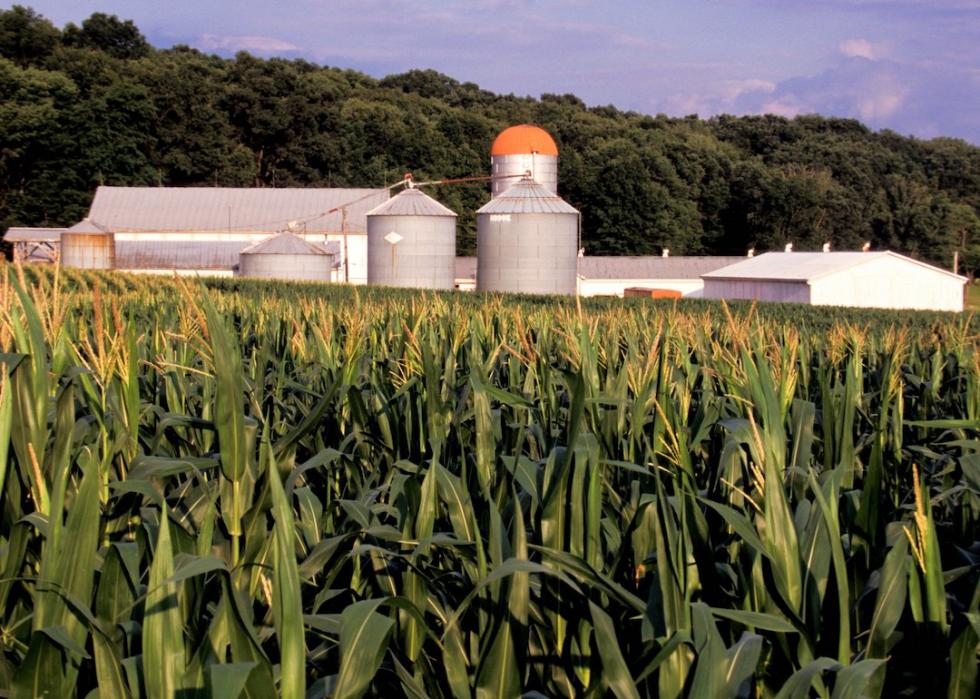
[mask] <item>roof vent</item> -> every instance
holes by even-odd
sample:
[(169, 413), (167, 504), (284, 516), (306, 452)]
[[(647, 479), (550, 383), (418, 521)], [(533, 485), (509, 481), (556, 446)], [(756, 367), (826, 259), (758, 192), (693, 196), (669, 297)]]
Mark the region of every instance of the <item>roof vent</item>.
[(668, 258), (670, 253), (669, 248), (663, 248), (662, 253), (662, 257), (664, 258)]
[(790, 253), (793, 251), (793, 243), (789, 242), (791, 243), (787, 243), (783, 252)]
[(870, 251), (871, 246), (871, 242), (867, 241), (863, 244), (862, 248), (862, 252), (866, 252)]
[(747, 257), (751, 258), (754, 257), (755, 253), (755, 249), (756, 248), (752, 247), (748, 249), (747, 253)]
[(822, 247), (822, 252), (827, 253), (831, 252), (831, 243), (829, 242), (825, 242)]

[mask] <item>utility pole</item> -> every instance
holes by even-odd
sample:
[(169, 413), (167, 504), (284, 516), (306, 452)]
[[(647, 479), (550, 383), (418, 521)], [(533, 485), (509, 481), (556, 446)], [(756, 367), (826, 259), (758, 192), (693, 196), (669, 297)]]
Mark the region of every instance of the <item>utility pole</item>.
[(966, 230), (964, 227), (961, 231), (961, 238), (959, 246), (954, 252), (953, 265), (953, 273), (958, 275), (958, 267), (960, 250), (964, 249), (965, 247)]

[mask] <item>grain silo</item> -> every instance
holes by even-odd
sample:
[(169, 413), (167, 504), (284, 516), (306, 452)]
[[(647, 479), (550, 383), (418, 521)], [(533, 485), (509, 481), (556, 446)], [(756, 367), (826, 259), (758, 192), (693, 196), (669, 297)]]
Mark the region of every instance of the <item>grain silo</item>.
[(367, 213), (368, 253), (368, 284), (402, 287), (444, 289), (454, 289), (455, 263), (456, 213), (417, 189), (410, 187)]
[(307, 241), (299, 236), (289, 233), (279, 233), (256, 243), (242, 250), (239, 256), (238, 277), (329, 282), (334, 267), (335, 255), (324, 247)]
[(60, 255), (61, 264), (66, 267), (85, 269), (113, 269), (115, 265), (115, 242), (113, 233), (94, 221), (86, 218), (77, 224), (66, 230), (61, 234)]
[(478, 253), (477, 290), (549, 294), (572, 294), (576, 293), (579, 212), (543, 185), (525, 177), (477, 211), (477, 231)]
[(501, 132), (494, 141), (491, 150), (491, 174), (498, 179), (491, 180), (492, 197), (497, 197), (512, 187), (519, 177), (529, 173), (532, 179), (539, 183), (553, 194), (557, 194), (558, 166), (558, 151), (554, 140), (546, 131), (536, 126), (524, 124), (510, 127)]

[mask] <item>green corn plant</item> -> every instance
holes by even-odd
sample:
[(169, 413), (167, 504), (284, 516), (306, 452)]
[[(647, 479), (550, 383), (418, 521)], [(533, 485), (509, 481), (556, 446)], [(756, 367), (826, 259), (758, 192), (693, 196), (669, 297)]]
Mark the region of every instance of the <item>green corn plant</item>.
[(26, 267), (0, 287), (0, 669), (0, 690), (15, 696), (368, 696), (889, 696), (903, 690), (960, 697), (976, 693), (980, 436), (975, 320), (928, 314), (684, 302), (463, 295), (235, 280), (176, 280)]

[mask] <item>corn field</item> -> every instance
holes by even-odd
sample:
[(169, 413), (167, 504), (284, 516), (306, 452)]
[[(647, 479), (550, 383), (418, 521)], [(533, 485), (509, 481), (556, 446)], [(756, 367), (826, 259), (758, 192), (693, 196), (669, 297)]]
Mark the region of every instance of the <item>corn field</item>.
[(781, 697), (976, 696), (980, 614), (980, 355), (973, 319), (930, 314), (861, 314), (813, 309), (610, 301), (595, 303), (234, 282), (204, 282), (7, 268), (0, 291), (0, 691), (11, 697), (451, 697)]

